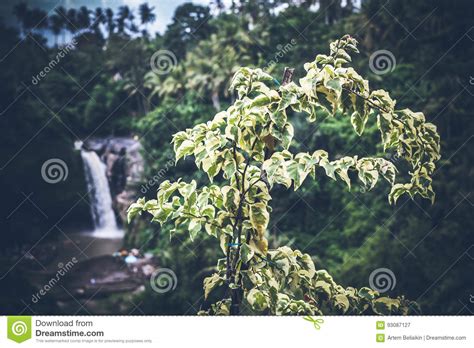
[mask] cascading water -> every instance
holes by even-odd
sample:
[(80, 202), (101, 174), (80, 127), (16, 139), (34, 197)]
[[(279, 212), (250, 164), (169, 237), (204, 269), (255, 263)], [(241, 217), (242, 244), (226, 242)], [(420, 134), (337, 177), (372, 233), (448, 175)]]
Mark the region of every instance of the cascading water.
[(97, 237), (110, 238), (120, 237), (123, 233), (117, 226), (115, 215), (112, 206), (112, 200), (108, 180), (106, 174), (106, 167), (95, 151), (88, 151), (81, 148), (81, 155), (83, 160), (86, 180), (91, 203), (91, 211), (95, 229), (93, 235)]

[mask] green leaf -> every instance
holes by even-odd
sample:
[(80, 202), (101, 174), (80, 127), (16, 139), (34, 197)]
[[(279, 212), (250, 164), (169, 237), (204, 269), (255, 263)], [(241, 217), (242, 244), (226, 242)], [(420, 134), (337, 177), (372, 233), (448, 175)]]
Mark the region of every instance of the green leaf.
[(389, 315), (397, 311), (400, 306), (400, 300), (396, 299), (392, 299), (387, 297), (382, 297), (373, 301), (372, 306), (373, 311), (377, 314), (382, 315)]
[(400, 196), (404, 194), (405, 193), (409, 192), (411, 185), (407, 184), (397, 184), (393, 186), (390, 193), (389, 194), (389, 200), (390, 204), (395, 204)]
[(165, 223), (166, 221), (173, 212), (174, 210), (171, 204), (163, 204), (156, 212), (153, 217), (152, 221), (157, 221), (161, 224)]
[(249, 245), (251, 249), (255, 251), (256, 253), (266, 255), (268, 251), (268, 240), (264, 237), (262, 236), (258, 239), (252, 238), (250, 241)]
[(241, 130), (237, 126), (232, 124), (228, 124), (225, 129), (225, 136), (230, 139), (234, 140), (236, 143), (241, 137)]
[(190, 220), (188, 227), (189, 232), (191, 240), (194, 240), (197, 235), (200, 231), (202, 227), (201, 222), (199, 219), (196, 219), (194, 218)]
[(290, 260), (286, 257), (282, 257), (284, 258), (275, 259), (275, 261), (274, 261), (278, 269), (279, 270), (283, 272), (285, 276), (288, 276), (290, 272)]
[[(195, 146), (194, 142), (190, 140), (185, 140), (177, 147), (175, 147), (176, 161), (177, 162), (180, 158), (184, 157), (193, 153)], [(176, 142), (175, 145), (177, 144)]]
[(378, 170), (387, 181), (392, 185), (394, 185), (397, 170), (394, 164), (390, 162), (383, 159), (379, 159), (379, 166)]
[(215, 273), (211, 276), (205, 278), (203, 283), (204, 293), (204, 297), (207, 301), (208, 295), (217, 287), (225, 283), (224, 279), (219, 276), (219, 274)]
[(266, 207), (266, 204), (260, 202), (250, 206), (250, 219), (252, 226), (257, 232), (259, 236), (263, 237), (265, 231), (268, 225), (269, 221), (269, 214)]
[(228, 179), (232, 178), (232, 176), (236, 173), (237, 169), (236, 163), (230, 152), (230, 151), (226, 153), (224, 161), (222, 168), (225, 174), (225, 178)]
[(137, 215), (140, 215), (143, 210), (143, 206), (145, 202), (145, 198), (139, 198), (136, 203), (131, 204), (127, 211), (127, 220), (130, 225), (131, 220)]
[(289, 177), (293, 180), (294, 184), (294, 190), (296, 191), (301, 185), (307, 176), (309, 172), (305, 170), (305, 165), (295, 160), (289, 160), (287, 166), (287, 170)]
[(342, 294), (338, 294), (334, 296), (334, 303), (336, 307), (337, 308), (343, 312), (341, 313), (346, 313), (348, 310), (350, 306), (348, 297), (346, 295)]
[(317, 292), (321, 292), (327, 296), (325, 297), (329, 297), (333, 294), (332, 293), (331, 285), (325, 281), (321, 280), (319, 280), (315, 282), (315, 289)]
[(377, 292), (367, 287), (364, 287), (360, 289), (359, 288), (358, 295), (361, 297), (367, 300), (368, 301), (372, 301), (378, 294)]
[(332, 89), (337, 92), (339, 97), (342, 91), (342, 84), (340, 79), (338, 78), (330, 80), (326, 83), (326, 86)]
[(210, 219), (214, 219), (215, 215), (215, 210), (214, 206), (210, 205), (208, 205), (204, 207), (203, 208), (201, 211), (201, 216), (205, 216), (209, 218)]
[(252, 309), (258, 312), (262, 312), (263, 311), (269, 307), (269, 303), (267, 298), (265, 295), (265, 293), (259, 290), (254, 288), (249, 291), (246, 298)]
[(207, 173), (210, 181), (212, 182), (214, 177), (218, 174), (222, 166), (222, 162), (217, 162), (217, 157), (215, 152), (208, 154), (208, 157), (204, 158), (202, 162), (202, 167), (203, 171)]
[(351, 188), (351, 184), (350, 179), (348, 175), (348, 170), (353, 166), (356, 164), (356, 157), (352, 157), (346, 156), (334, 162), (335, 163), (337, 167), (336, 172), (343, 181), (348, 185), (349, 189)]
[(298, 103), (298, 97), (295, 92), (297, 88), (296, 85), (293, 83), (291, 83), (295, 88), (288, 85), (280, 87), (282, 96), (280, 102), (278, 106), (278, 111), (283, 110), (294, 104)]
[(251, 260), (254, 255), (254, 251), (246, 244), (245, 243), (241, 245), (240, 252), (240, 259), (243, 263), (247, 263)]
[(379, 174), (378, 170), (376, 166), (376, 160), (372, 158), (362, 158), (357, 162), (356, 167), (358, 171), (358, 176), (359, 178), (367, 189), (370, 190), (375, 186), (378, 180)]
[(270, 113), (271, 120), (275, 123), (278, 128), (283, 128), (287, 121), (287, 118), (286, 113), (283, 109), (282, 111), (278, 111), (276, 112)]
[(230, 211), (232, 211), (236, 209), (239, 203), (239, 192), (235, 187), (229, 186), (223, 186), (221, 190), (222, 193), (224, 206)]
[(326, 160), (324, 160), (319, 163), (324, 169), (326, 173), (326, 175), (334, 180), (336, 180), (336, 178), (335, 173), (338, 168), (338, 167), (334, 162), (330, 162)]
[(287, 122), (284, 126), (282, 132), (281, 143), (282, 147), (286, 150), (288, 150), (294, 135), (294, 129), (291, 123)]
[[(197, 185), (195, 180), (193, 180), (189, 183), (187, 183), (181, 182), (179, 185), (178, 190), (181, 195), (186, 199), (191, 195), (196, 192), (196, 189)], [(174, 192), (174, 187), (177, 185), (171, 185), (166, 189), (167, 193), (170, 193)]]
[(354, 129), (359, 136), (361, 136), (364, 130), (365, 126), (366, 123), (368, 119), (368, 115), (366, 114), (361, 114), (357, 111), (354, 111), (351, 116), (351, 125), (352, 123)]

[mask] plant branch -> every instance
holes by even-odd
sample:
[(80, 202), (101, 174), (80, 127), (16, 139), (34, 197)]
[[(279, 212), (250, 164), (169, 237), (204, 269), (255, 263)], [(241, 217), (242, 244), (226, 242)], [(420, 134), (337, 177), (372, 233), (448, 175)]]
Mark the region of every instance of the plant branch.
[(390, 113), (390, 111), (389, 111), (384, 108), (377, 105), (372, 101), (368, 98), (353, 90), (349, 88), (343, 87), (342, 88), (342, 89), (359, 97), (363, 99), (369, 103), (372, 107), (377, 109), (386, 113)]
[(187, 216), (192, 217), (200, 219), (205, 219), (206, 221), (206, 223), (208, 223), (216, 227), (223, 229), (224, 227), (220, 225), (210, 222), (209, 221), (209, 217), (205, 216), (198, 216), (191, 213), (183, 213), (183, 215), (189, 215)]
[[(227, 259), (226, 276), (229, 283), (234, 281), (236, 276), (236, 268), (238, 259), (240, 254), (241, 244), (241, 237), (243, 225), (243, 206), (245, 202), (245, 197), (246, 193), (245, 186), (245, 178), (251, 159), (251, 154), (255, 147), (258, 139), (258, 137), (256, 137), (253, 142), (251, 148), (250, 153), (247, 159), (242, 175), (240, 183), (237, 172), (236, 173), (236, 183), (240, 192), (239, 203), (235, 220), (233, 227), (233, 235), (237, 237), (237, 249), (231, 261), (230, 254), (230, 244), (227, 248)], [(240, 299), (241, 295), (238, 289), (231, 289), (231, 314), (239, 314)], [(234, 157), (235, 153), (236, 144), (234, 144)]]

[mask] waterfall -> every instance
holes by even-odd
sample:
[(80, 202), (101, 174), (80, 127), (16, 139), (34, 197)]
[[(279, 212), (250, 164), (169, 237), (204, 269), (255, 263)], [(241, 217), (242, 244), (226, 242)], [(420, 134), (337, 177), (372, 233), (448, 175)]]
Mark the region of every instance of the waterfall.
[(106, 174), (106, 165), (101, 161), (96, 152), (82, 149), (81, 154), (83, 161), (87, 185), (91, 203), (91, 211), (95, 230), (93, 234), (94, 236), (106, 238), (109, 237), (118, 237), (122, 236), (122, 231), (120, 231), (117, 225), (115, 215), (112, 206), (112, 200), (108, 180)]

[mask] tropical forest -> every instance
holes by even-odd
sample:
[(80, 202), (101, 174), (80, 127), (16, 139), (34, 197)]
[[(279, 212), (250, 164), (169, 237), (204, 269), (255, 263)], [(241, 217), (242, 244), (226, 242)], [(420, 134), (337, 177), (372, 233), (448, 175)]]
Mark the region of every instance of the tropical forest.
[(1, 6), (0, 39), (0, 169), (2, 204), (0, 223), (0, 308), (6, 314), (155, 315), (467, 315), (474, 312), (474, 245), (472, 141), (474, 128), (474, 4), (469, 0), (440, 1), (372, 0), (261, 0), (149, 2), (145, 1), (9, 1)]

